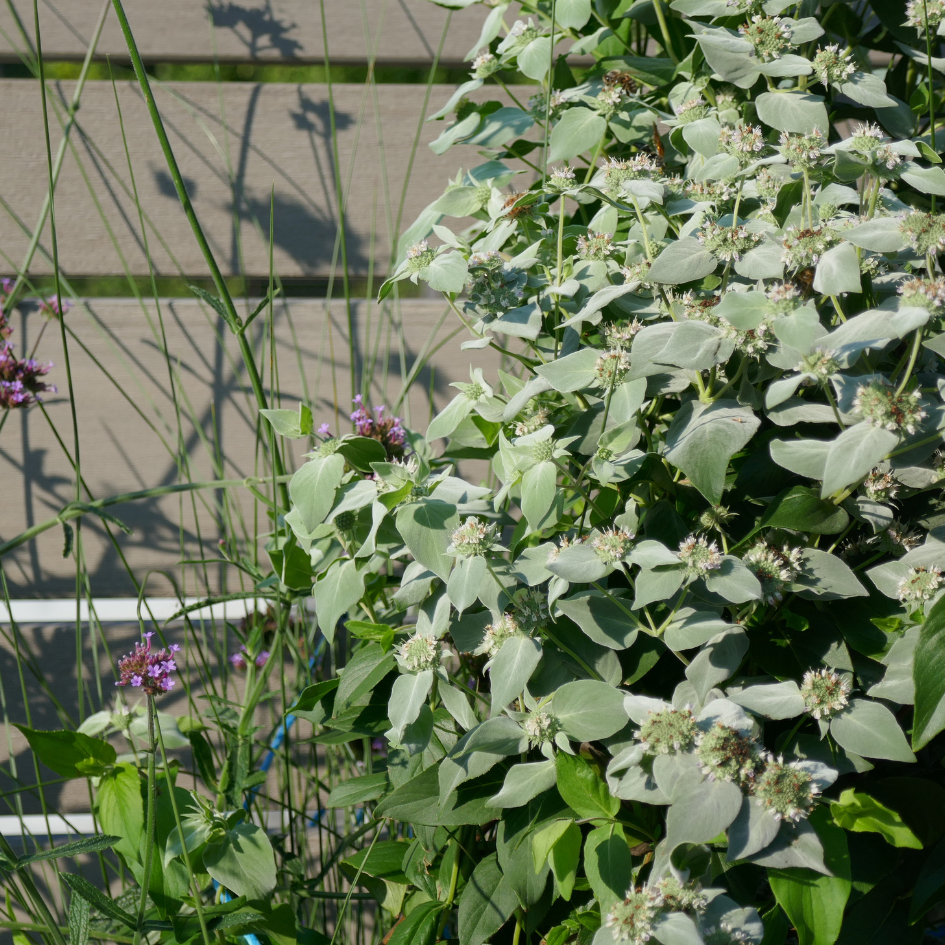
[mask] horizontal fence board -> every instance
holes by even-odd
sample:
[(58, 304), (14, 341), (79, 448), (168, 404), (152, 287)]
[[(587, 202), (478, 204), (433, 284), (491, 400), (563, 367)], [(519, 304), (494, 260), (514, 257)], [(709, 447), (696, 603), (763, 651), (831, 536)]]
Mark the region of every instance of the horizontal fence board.
[[(194, 0), (125, 0), (124, 8), (141, 55), (147, 61), (213, 61), (215, 51), (220, 61), (324, 62), (325, 49), (320, 0), (244, 0), (204, 3)], [(376, 55), (378, 63), (426, 64), (434, 61), (448, 18), (449, 24), (440, 62), (457, 65), (476, 43), (489, 8), (480, 5), (452, 14), (426, 0), (324, 0), (330, 58), (335, 63), (362, 63)], [(49, 59), (81, 59), (86, 53), (105, 0), (44, 0), (39, 4), (44, 56)], [(11, 5), (33, 44), (35, 40), (32, 0), (13, 0), (0, 6), (0, 58), (14, 61), (26, 46), (11, 9)], [(113, 10), (109, 10), (97, 51), (98, 58), (128, 59), (127, 48)]]
[[(95, 498), (184, 482), (176, 465), (177, 424), (153, 301), (145, 306), (155, 328), (134, 299), (102, 299), (85, 301), (67, 313), (67, 322), (76, 337), (69, 341), (79, 425), (83, 477)], [(170, 299), (161, 305), (182, 416), (181, 429), (190, 481), (252, 477), (260, 471), (254, 427), (256, 411), (234, 338), (226, 333), (218, 317), (196, 300)], [(422, 429), (456, 392), (448, 383), (468, 378), (470, 361), (483, 366), (493, 383), (499, 359), (492, 351), (463, 352), (459, 345), (468, 336), (442, 302), (406, 299), (397, 310), (358, 300), (352, 310), (357, 376), (369, 378), (372, 404), (394, 404), (402, 390), (400, 349), (395, 325), (403, 324), (403, 361), (409, 373), (419, 359), (426, 362), (399, 413), (412, 428)], [(276, 306), (275, 329), (279, 386), (283, 406), (293, 410), (303, 396), (312, 407), (317, 425), (328, 421), (334, 433), (351, 431), (352, 376), (345, 302), (334, 300), (328, 312), (325, 300), (294, 299)], [(0, 435), (0, 543), (54, 516), (75, 497), (73, 472), (41, 410), (32, 408), (10, 412)], [(181, 558), (218, 557), (219, 527), (198, 497), (174, 495), (112, 507), (110, 511), (134, 530), (130, 537), (112, 529), (139, 582), (149, 568), (174, 570)], [(57, 526), (1, 559), (14, 598), (67, 597), (74, 592), (74, 561), (62, 558), (63, 530)], [(99, 520), (87, 515), (81, 530), (94, 596), (133, 596), (136, 592)], [(73, 441), (58, 328), (51, 324), (43, 334), (36, 357), (56, 364), (48, 379), (59, 386), (60, 395), (45, 395), (47, 414), (71, 452)], [(249, 535), (268, 530), (265, 514), (242, 487), (226, 491), (232, 499), (232, 531)], [(17, 351), (34, 347), (42, 321), (38, 314), (18, 312), (12, 318)], [(207, 585), (197, 586), (190, 568), (186, 584), (175, 588), (165, 575), (151, 574), (146, 587), (148, 595), (200, 594)], [(235, 569), (209, 565), (206, 576), (210, 589), (252, 590), (240, 585)], [(264, 318), (254, 325), (257, 360), (266, 366), (264, 384), (269, 388), (269, 354), (264, 345)], [(310, 446), (307, 440), (286, 441), (287, 466), (297, 469)], [(223, 493), (200, 493), (212, 505)], [(214, 468), (213, 455), (225, 457), (221, 468)], [(92, 356), (112, 375), (113, 383)]]
[[(275, 269), (283, 277), (322, 277), (340, 269), (341, 256), (336, 249), (338, 214), (328, 92), (324, 85), (175, 83), (156, 87), (155, 95), (187, 188), (223, 273), (268, 277), (270, 189), (274, 187)], [(333, 89), (338, 164), (344, 189), (347, 262), (351, 273), (387, 272), (402, 198), (401, 233), (442, 189), (460, 166), (468, 168), (485, 160), (473, 146), (457, 146), (439, 158), (427, 146), (446, 126), (438, 121), (423, 124), (415, 157), (412, 146), (424, 105), (425, 87), (409, 85), (336, 85)], [(56, 210), (60, 265), (65, 272), (77, 275), (149, 274), (112, 87), (108, 82), (89, 82), (86, 87), (57, 189)], [(46, 156), (38, 85), (31, 80), (0, 80), (5, 125), (17, 133), (0, 136), (0, 250), (8, 265), (20, 265), (47, 189)], [(159, 275), (207, 275), (207, 266), (180, 205), (139, 89), (134, 83), (119, 83), (118, 95), (140, 202), (148, 220), (148, 244), (155, 269)], [(48, 223), (30, 271), (51, 273), (51, 246)], [(434, 86), (427, 111), (432, 114), (448, 99), (453, 87)], [(66, 82), (53, 86), (65, 101), (71, 99), (75, 84)], [(505, 98), (495, 86), (478, 90), (479, 98)], [(60, 124), (51, 116), (54, 152), (61, 137)], [(514, 91), (528, 97), (528, 87)]]

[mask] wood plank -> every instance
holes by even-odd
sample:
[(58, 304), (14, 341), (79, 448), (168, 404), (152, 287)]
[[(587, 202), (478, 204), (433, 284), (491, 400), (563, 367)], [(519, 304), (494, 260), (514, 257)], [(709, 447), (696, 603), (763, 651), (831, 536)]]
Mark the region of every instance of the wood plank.
[[(133, 298), (86, 300), (67, 314), (68, 324), (89, 352), (72, 339), (70, 349), (77, 403), (83, 475), (95, 498), (181, 482), (175, 455), (178, 430), (153, 302), (142, 308)], [(206, 307), (193, 299), (170, 299), (161, 304), (169, 354), (179, 379), (180, 428), (191, 481), (245, 477), (257, 473), (256, 412), (235, 341)], [(443, 303), (431, 300), (406, 300), (399, 310), (356, 301), (352, 314), (357, 377), (369, 377), (372, 404), (394, 404), (402, 388), (401, 375), (429, 357), (399, 414), (418, 430), (455, 395), (450, 381), (468, 379), (470, 362), (483, 366), (494, 384), (499, 361), (492, 351), (461, 352), (465, 330), (449, 338), (460, 325)], [(304, 396), (319, 423), (328, 422), (333, 432), (349, 432), (352, 391), (347, 315), (343, 302), (297, 298), (277, 306), (275, 327), (281, 405), (293, 409)], [(0, 543), (57, 514), (74, 496), (73, 472), (41, 411), (36, 407), (10, 413), (0, 435)], [(139, 581), (150, 568), (173, 572), (180, 557), (219, 557), (216, 543), (221, 534), (210, 512), (199, 502), (172, 496), (116, 507), (111, 510), (134, 530), (132, 536), (116, 535)], [(57, 527), (2, 559), (13, 597), (63, 597), (74, 593), (74, 562), (62, 559), (63, 531)], [(99, 521), (84, 519), (83, 536), (94, 596), (128, 596), (136, 593)], [(59, 386), (60, 396), (47, 395), (46, 411), (70, 450), (73, 442), (59, 334), (52, 325), (44, 332), (36, 357), (57, 363), (48, 379)], [(19, 309), (12, 320), (17, 351), (32, 349), (43, 322), (39, 315)], [(255, 509), (245, 490), (235, 489), (231, 512), (253, 534)], [(160, 597), (177, 593), (164, 575), (150, 576), (147, 594)], [(286, 457), (290, 469), (300, 465), (309, 443), (287, 440)], [(234, 587), (233, 573), (210, 567), (207, 574), (211, 587)], [(261, 363), (269, 364), (262, 317), (253, 341)], [(404, 325), (403, 363), (394, 335), (394, 324)], [(199, 595), (191, 567), (181, 592)], [(212, 505), (223, 493), (204, 493)], [(110, 382), (93, 357), (116, 379)], [(214, 453), (224, 458), (221, 466), (214, 463)]]
[[(154, 91), (177, 159), (209, 242), (223, 271), (267, 277), (270, 188), (275, 188), (275, 267), (282, 278), (326, 276), (333, 270), (338, 217), (328, 95), (323, 85), (171, 83)], [(460, 166), (468, 168), (485, 160), (473, 146), (457, 146), (439, 158), (427, 146), (445, 127), (443, 122), (424, 123), (411, 169), (414, 137), (424, 108), (424, 87), (409, 85), (335, 85), (334, 94), (337, 153), (344, 191), (349, 271), (386, 273), (402, 194), (407, 180), (400, 233), (443, 189)], [(77, 275), (148, 274), (112, 87), (108, 82), (89, 82), (82, 99), (74, 151), (68, 152), (58, 186), (56, 204), (60, 261), (65, 272)], [(4, 127), (12, 131), (0, 137), (0, 248), (9, 264), (20, 265), (47, 189), (45, 145), (37, 84), (31, 80), (0, 80)], [(138, 86), (121, 82), (118, 95), (140, 201), (153, 228), (147, 236), (156, 271), (163, 275), (204, 275), (208, 270), (178, 201)], [(51, 273), (48, 228), (32, 271)], [(435, 86), (427, 112), (433, 114), (451, 95), (452, 87)], [(68, 102), (75, 84), (56, 84), (57, 92)], [(504, 98), (494, 86), (476, 93), (483, 98)], [(62, 136), (54, 117), (53, 152)], [(528, 87), (514, 91), (527, 96)]]
[[(194, 0), (124, 0), (124, 7), (141, 54), (146, 61), (212, 61), (214, 47), (220, 61), (323, 63), (325, 57), (320, 2), (316, 0), (241, 0), (203, 4)], [(426, 0), (324, 0), (330, 57), (338, 64), (367, 62), (376, 49), (377, 62), (396, 64), (423, 64), (433, 62), (448, 18), (449, 27), (441, 56), (442, 64), (458, 65), (477, 41), (489, 8), (478, 5), (450, 16), (449, 11)], [(44, 55), (51, 60), (83, 59), (105, 0), (42, 0), (40, 11)], [(33, 42), (34, 38), (32, 0), (13, 0), (0, 6), (0, 58), (16, 62), (24, 44), (10, 5)], [(109, 12), (97, 52), (99, 58), (128, 59), (127, 49), (113, 11)]]

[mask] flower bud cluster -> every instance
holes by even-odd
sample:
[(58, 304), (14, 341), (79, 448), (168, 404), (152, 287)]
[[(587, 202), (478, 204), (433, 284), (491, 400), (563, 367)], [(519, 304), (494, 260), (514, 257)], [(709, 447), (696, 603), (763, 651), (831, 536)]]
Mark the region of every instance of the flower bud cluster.
[(913, 210), (900, 222), (900, 231), (919, 255), (936, 254), (945, 248), (945, 215), (938, 215), (917, 210)]
[(645, 751), (655, 754), (668, 754), (681, 751), (689, 751), (694, 745), (699, 730), (693, 712), (688, 708), (678, 710), (673, 707), (660, 710), (650, 711), (634, 735)]
[(409, 248), (406, 255), (406, 262), (408, 271), (412, 273), (418, 273), (432, 263), (436, 255), (436, 251), (430, 248), (427, 240), (423, 239)]
[(696, 97), (682, 103), (674, 108), (677, 125), (683, 125), (688, 124), (708, 116), (710, 109), (701, 97)]
[(941, 278), (933, 279), (926, 279), (915, 277), (903, 281), (898, 288), (902, 306), (925, 308), (931, 312), (937, 312), (945, 302), (945, 279)]
[(799, 821), (808, 815), (819, 791), (810, 773), (804, 770), (794, 763), (785, 763), (782, 756), (776, 758), (768, 753), (764, 769), (756, 776), (751, 792), (773, 816), (777, 820)]
[(878, 502), (888, 502), (895, 498), (899, 491), (899, 483), (891, 473), (877, 470), (872, 470), (863, 483), (864, 490), (869, 498)]
[(804, 135), (782, 132), (779, 139), (780, 150), (782, 154), (794, 170), (811, 169), (817, 165), (827, 144), (827, 140), (819, 129), (815, 128), (812, 133)]
[(630, 368), (630, 359), (625, 351), (618, 348), (602, 354), (596, 361), (594, 371), (596, 384), (600, 387), (606, 389), (618, 386), (624, 379)]
[(435, 640), (418, 632), (401, 644), (399, 650), (401, 661), (406, 668), (414, 672), (435, 669), (440, 663), (440, 649)]
[(784, 251), (781, 258), (789, 269), (796, 270), (816, 265), (823, 254), (838, 241), (837, 235), (829, 228), (822, 225), (816, 225), (812, 228), (800, 229), (792, 224), (785, 230), (783, 242)]
[(761, 753), (756, 740), (717, 720), (706, 730), (699, 733), (696, 740), (696, 753), (699, 759), (703, 774), (711, 780), (717, 779), (735, 782), (739, 784), (747, 783), (752, 779), (761, 759)]
[(712, 222), (705, 223), (698, 237), (699, 241), (704, 244), (707, 250), (722, 261), (739, 260), (743, 254), (751, 249), (764, 238), (758, 233), (750, 233), (744, 225), (725, 226)]
[(906, 7), (906, 24), (915, 28), (921, 32), (925, 30), (935, 30), (945, 19), (945, 0), (908, 0)]
[(757, 14), (752, 17), (750, 22), (739, 26), (738, 30), (754, 47), (755, 53), (761, 61), (767, 62), (780, 58), (782, 50), (791, 46), (791, 41), (792, 32), (788, 25), (778, 16), (768, 17)]

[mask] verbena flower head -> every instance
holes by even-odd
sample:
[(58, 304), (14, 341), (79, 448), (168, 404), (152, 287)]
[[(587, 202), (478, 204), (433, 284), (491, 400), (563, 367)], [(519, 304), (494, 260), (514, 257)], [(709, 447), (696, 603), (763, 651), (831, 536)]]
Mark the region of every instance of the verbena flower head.
[(173, 643), (169, 648), (152, 651), (151, 642), (152, 632), (145, 632), (143, 643), (137, 641), (134, 652), (120, 659), (118, 663), (120, 677), (115, 686), (130, 686), (143, 689), (147, 696), (156, 696), (172, 689), (176, 682), (170, 674), (177, 670), (175, 655), (180, 649), (179, 645)]
[(756, 55), (764, 62), (780, 58), (781, 51), (791, 45), (790, 40), (792, 32), (786, 23), (778, 16), (768, 17), (757, 14), (751, 18), (749, 23), (741, 25), (738, 30), (754, 47)]
[(811, 774), (792, 763), (784, 763), (783, 757), (776, 758), (769, 754), (764, 768), (757, 776), (754, 782), (752, 793), (777, 820), (783, 819), (795, 822), (807, 817), (813, 805), (814, 799), (819, 792)]
[(61, 309), (58, 297), (54, 295), (40, 301), (40, 313), (46, 318), (52, 320), (58, 319), (62, 315), (67, 314), (73, 306), (72, 300), (63, 299)]
[(15, 356), (13, 345), (5, 342), (0, 342), (0, 409), (24, 409), (41, 400), (40, 394), (44, 392), (55, 392), (56, 388), (40, 380), (54, 366), (52, 363), (42, 364), (31, 358), (21, 359)]
[(440, 662), (440, 650), (435, 640), (418, 632), (401, 644), (398, 651), (402, 664), (411, 671), (418, 672), (436, 668)]
[(914, 434), (921, 420), (926, 417), (926, 412), (920, 405), (918, 391), (907, 391), (897, 394), (885, 380), (874, 380), (857, 388), (853, 404), (854, 412), (858, 413), (871, 425), (894, 432)]
[(691, 535), (680, 543), (678, 552), (679, 558), (690, 574), (704, 575), (713, 570), (720, 568), (723, 562), (723, 558), (715, 542), (710, 542), (704, 537)]
[(401, 418), (387, 414), (384, 406), (375, 407), (373, 412), (364, 405), (361, 395), (356, 395), (353, 402), (356, 409), (350, 416), (358, 435), (377, 440), (384, 447), (388, 459), (398, 458), (403, 455), (406, 432), (402, 425)]
[(613, 528), (598, 533), (591, 541), (591, 546), (601, 560), (607, 563), (615, 564), (622, 560), (629, 551), (631, 547), (634, 535), (623, 529)]
[(899, 483), (891, 473), (874, 470), (869, 473), (863, 484), (863, 488), (869, 498), (879, 502), (887, 502), (895, 498), (899, 491)]
[(900, 231), (919, 255), (936, 254), (945, 248), (945, 216), (913, 210), (900, 222)]
[(816, 225), (812, 228), (801, 228), (791, 225), (784, 231), (782, 260), (790, 270), (797, 270), (816, 265), (822, 256), (839, 238), (828, 226)]
[(705, 912), (709, 901), (700, 883), (691, 881), (682, 883), (674, 876), (670, 875), (659, 880), (654, 886), (659, 895), (662, 908), (668, 912), (682, 912), (699, 915)]
[(478, 555), (485, 555), (492, 549), (496, 542), (495, 531), (496, 527), (493, 523), (487, 525), (474, 516), (469, 516), (463, 524), (452, 533), (451, 540), (448, 552), (461, 557), (472, 557)]
[(753, 547), (745, 554), (743, 561), (760, 581), (764, 603), (774, 605), (782, 600), (787, 587), (798, 575), (801, 569), (801, 554), (800, 549), (784, 545), (780, 550), (762, 541)]
[(699, 732), (693, 712), (687, 708), (679, 709), (667, 708), (649, 712), (634, 736), (641, 744), (645, 751), (656, 754), (669, 754), (675, 752), (691, 750)]
[(842, 55), (839, 45), (831, 44), (818, 50), (812, 61), (813, 70), (819, 81), (824, 85), (834, 84), (839, 85), (848, 79), (855, 72), (855, 65), (851, 55)]
[(649, 941), (652, 936), (653, 924), (660, 911), (659, 893), (653, 888), (636, 890), (631, 888), (624, 899), (615, 904), (604, 920), (604, 926), (611, 931), (615, 942), (625, 942), (631, 945), (640, 945)]
[[(247, 658), (247, 649), (245, 645), (240, 645), (239, 650), (229, 656), (228, 660), (236, 671), (245, 671), (248, 667)], [(263, 667), (267, 661), (270, 655), (270, 651), (264, 650), (259, 652), (253, 661), (258, 668)]]
[(915, 277), (900, 282), (897, 290), (901, 298), (901, 305), (908, 307), (919, 307), (924, 308), (931, 312), (937, 312), (945, 303), (945, 278), (930, 279)]
[(705, 731), (699, 732), (696, 742), (696, 750), (703, 774), (712, 780), (718, 779), (742, 783), (751, 779), (761, 760), (760, 750), (754, 740), (720, 721), (716, 721)]
[(699, 241), (703, 243), (708, 251), (722, 261), (739, 260), (743, 254), (754, 247), (763, 237), (758, 233), (750, 233), (744, 225), (725, 226), (712, 222), (705, 223), (698, 236)]
[(605, 260), (614, 252), (613, 241), (613, 234), (605, 233), (598, 233), (589, 230), (586, 236), (582, 235), (577, 239), (577, 251), (580, 258), (591, 260)]
[(594, 370), (596, 386), (606, 389), (618, 386), (625, 378), (630, 368), (630, 359), (627, 353), (621, 347), (601, 355), (596, 361)]
[(810, 670), (805, 673), (800, 690), (805, 705), (805, 709), (814, 719), (828, 719), (844, 709), (848, 704), (848, 698), (850, 691), (850, 684), (845, 678), (829, 669), (822, 668), (818, 670)]
[(897, 593), (899, 600), (906, 603), (930, 601), (942, 585), (942, 570), (935, 564), (928, 567), (920, 567), (910, 568), (908, 574), (899, 581), (897, 587)]
[(796, 170), (810, 169), (816, 166), (823, 154), (823, 149), (828, 142), (818, 127), (813, 132), (805, 135), (782, 132), (779, 139), (779, 150), (791, 166)]

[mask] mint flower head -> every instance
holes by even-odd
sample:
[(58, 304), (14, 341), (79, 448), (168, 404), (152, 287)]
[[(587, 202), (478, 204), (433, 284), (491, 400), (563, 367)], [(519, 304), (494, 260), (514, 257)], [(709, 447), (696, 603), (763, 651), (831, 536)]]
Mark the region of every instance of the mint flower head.
[(461, 557), (471, 557), (488, 553), (496, 543), (495, 530), (495, 525), (482, 523), (476, 516), (469, 516), (463, 524), (452, 533), (450, 545), (446, 552)]
[(435, 668), (439, 665), (441, 656), (440, 650), (435, 640), (418, 632), (401, 644), (399, 648), (399, 655), (401, 663), (409, 670), (419, 672)]
[(815, 797), (819, 791), (810, 773), (792, 763), (784, 763), (782, 756), (776, 759), (768, 754), (764, 770), (757, 776), (753, 786), (753, 794), (773, 816), (777, 820), (787, 820), (795, 822), (807, 817), (813, 805)]
[(618, 564), (630, 550), (634, 535), (625, 530), (613, 528), (599, 533), (590, 542), (592, 548), (601, 560), (610, 564)]
[(615, 904), (604, 920), (604, 927), (610, 930), (615, 942), (626, 943), (633, 945), (640, 945), (649, 941), (652, 935), (654, 921), (661, 911), (659, 893), (653, 888), (636, 890), (631, 888), (624, 899)]
[(848, 698), (851, 688), (849, 682), (838, 674), (826, 668), (805, 672), (800, 690), (805, 706), (805, 710), (815, 719), (829, 719), (848, 706)]
[(914, 210), (903, 218), (900, 224), (900, 232), (909, 242), (914, 251), (920, 255), (935, 254), (945, 249), (945, 215), (938, 215)]
[(851, 56), (842, 54), (838, 44), (831, 44), (818, 50), (812, 62), (813, 70), (819, 81), (826, 86), (830, 84), (839, 85), (848, 79), (856, 69)]
[(910, 568), (908, 574), (899, 581), (897, 587), (897, 593), (899, 600), (906, 603), (913, 602), (923, 602), (931, 600), (942, 585), (943, 581), (941, 569), (935, 564), (928, 567), (920, 567)]
[(797, 270), (816, 265), (823, 254), (839, 240), (830, 228), (818, 224), (811, 228), (799, 228), (791, 224), (784, 232), (782, 260), (790, 270)]
[(179, 645), (173, 643), (169, 648), (152, 651), (151, 642), (152, 632), (145, 632), (144, 643), (136, 643), (134, 652), (120, 659), (118, 665), (120, 677), (115, 686), (130, 686), (143, 689), (147, 696), (157, 696), (172, 689), (176, 682), (170, 674), (177, 670), (175, 655), (180, 649)]
[(716, 542), (710, 542), (704, 537), (692, 535), (680, 543), (678, 553), (679, 559), (685, 566), (688, 573), (695, 575), (704, 575), (721, 567), (723, 560)]
[(924, 308), (936, 314), (945, 302), (945, 279), (928, 279), (913, 277), (900, 283), (897, 290), (901, 298), (901, 302), (903, 306)]
[(752, 778), (761, 761), (761, 754), (755, 742), (737, 730), (719, 721), (715, 721), (708, 730), (700, 733), (697, 739), (696, 751), (701, 764), (702, 773), (711, 780), (718, 779), (740, 783), (748, 781)]
[(634, 736), (640, 743), (645, 751), (656, 754), (668, 754), (681, 751), (687, 751), (693, 747), (698, 733), (698, 729), (695, 718), (691, 710), (687, 708), (681, 709), (668, 708), (649, 712)]
[(945, 18), (945, 0), (909, 0), (906, 6), (907, 19), (904, 25), (912, 26), (920, 32), (930, 29), (936, 29)]
[(779, 150), (794, 170), (810, 169), (817, 165), (827, 144), (827, 140), (817, 127), (813, 132), (806, 135), (782, 133), (779, 140)]
[(596, 260), (605, 260), (614, 252), (613, 239), (613, 234), (596, 232), (589, 230), (586, 236), (580, 236), (577, 241), (577, 252), (581, 259)]
[(656, 882), (655, 888), (659, 894), (662, 907), (666, 912), (683, 912), (701, 915), (707, 908), (709, 900), (700, 883), (692, 881), (682, 883), (675, 876), (669, 875)]
[(722, 261), (740, 260), (741, 256), (750, 250), (762, 239), (762, 235), (757, 233), (750, 233), (744, 225), (730, 226), (725, 226), (712, 222), (704, 223), (702, 230), (698, 233), (698, 238), (708, 251)]
[(801, 554), (799, 549), (785, 545), (779, 549), (762, 542), (757, 544), (746, 553), (743, 560), (746, 565), (755, 575), (761, 585), (763, 600), (770, 605), (778, 604), (783, 598), (787, 587), (801, 571)]
[(792, 31), (784, 21), (778, 16), (766, 17), (756, 14), (752, 18), (750, 23), (739, 26), (738, 31), (752, 44), (759, 59), (764, 62), (780, 58), (781, 50), (790, 47), (790, 42)]
[(701, 119), (707, 117), (711, 109), (700, 96), (694, 98), (686, 101), (674, 108), (677, 125), (684, 125)]
[(883, 380), (875, 380), (857, 388), (853, 404), (854, 411), (863, 417), (866, 422), (872, 425), (893, 432), (914, 434), (921, 420), (926, 417), (926, 412), (920, 405), (918, 391), (906, 391), (900, 394), (895, 393), (891, 386)]

